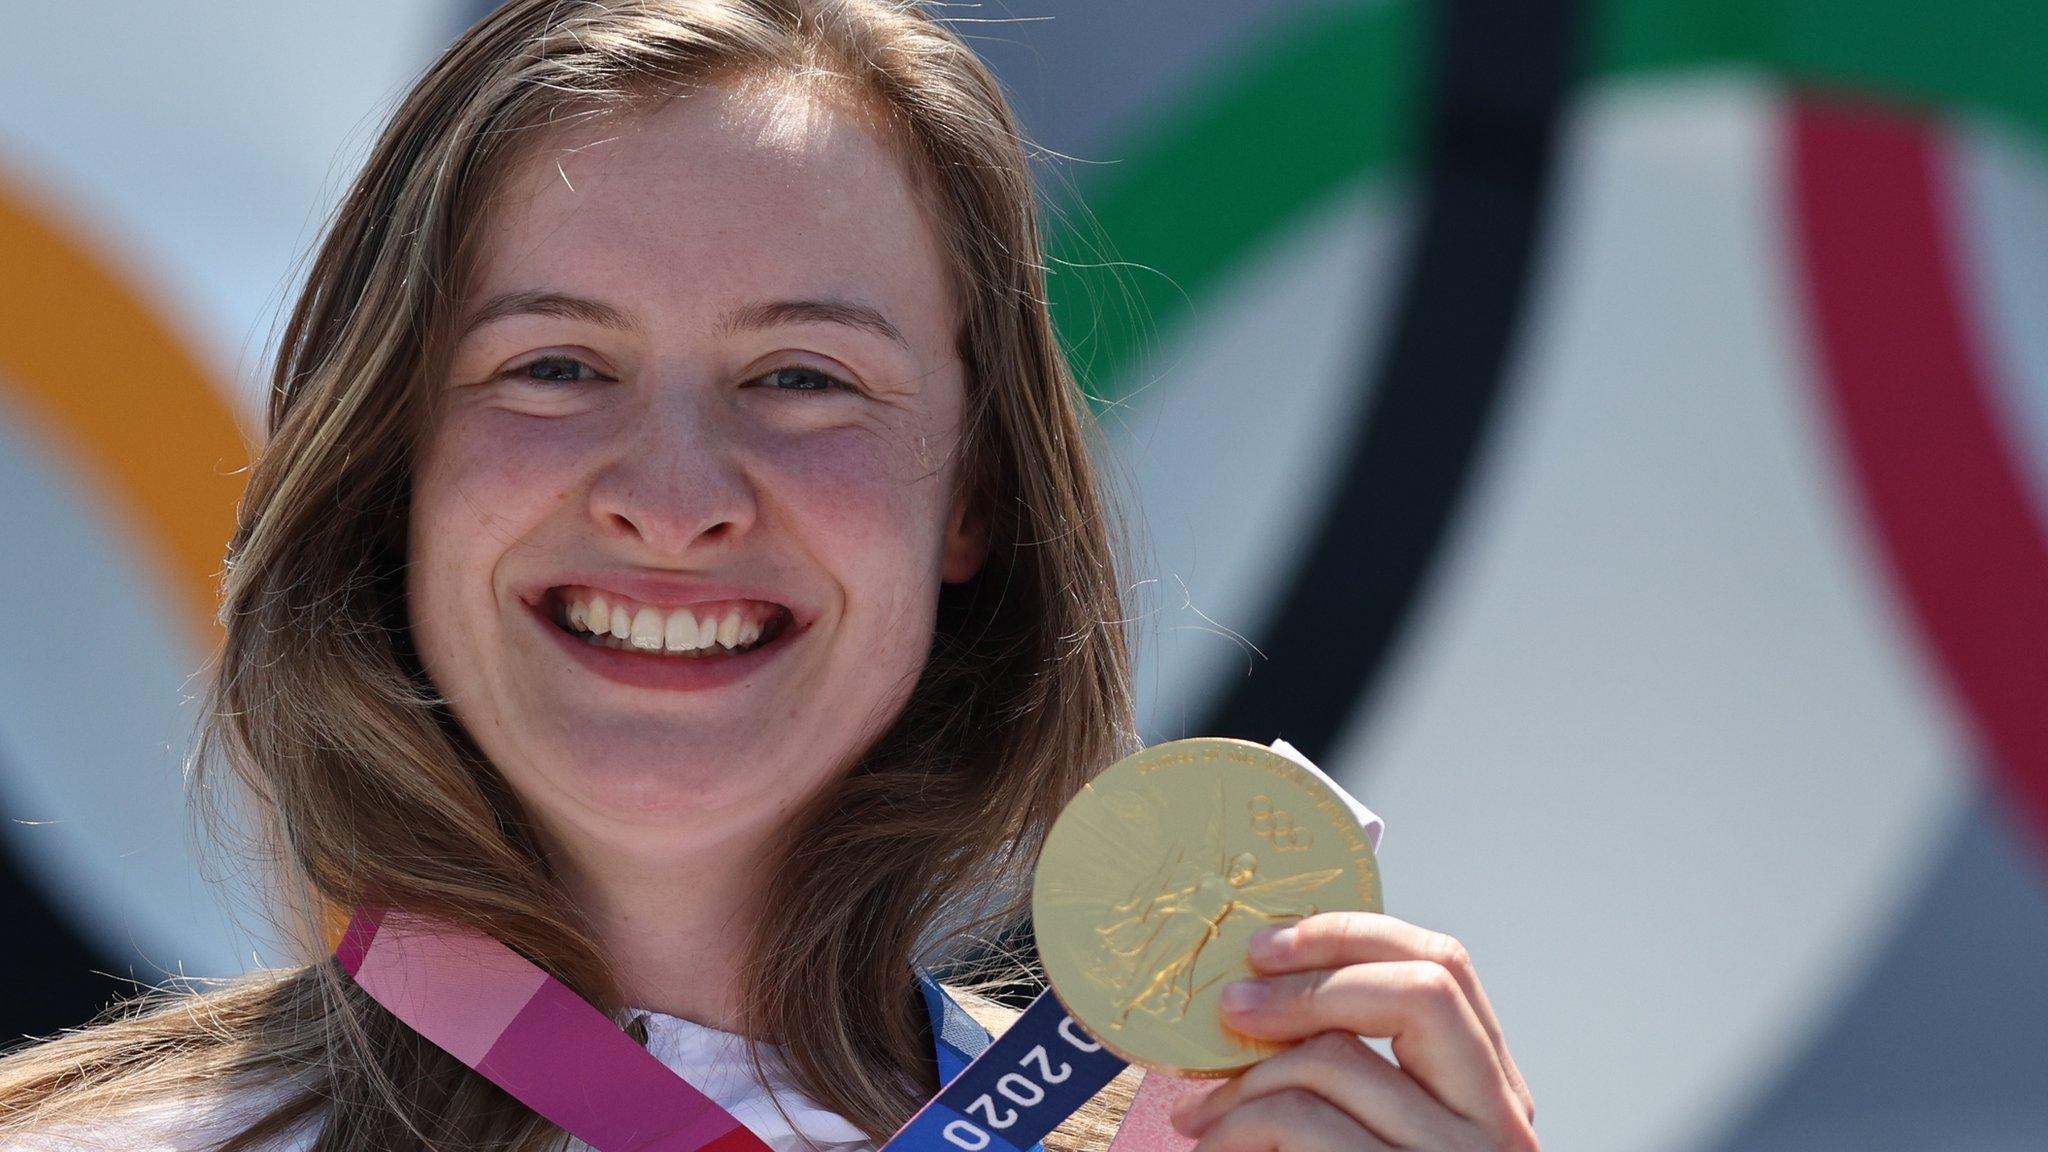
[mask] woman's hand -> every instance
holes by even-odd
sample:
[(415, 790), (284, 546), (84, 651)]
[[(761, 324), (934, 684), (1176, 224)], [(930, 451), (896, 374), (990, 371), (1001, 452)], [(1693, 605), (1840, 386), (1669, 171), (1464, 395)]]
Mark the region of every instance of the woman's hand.
[[(1411, 1149), (1437, 1152), (1538, 1152), (1533, 1098), (1514, 1063), (1470, 958), (1458, 940), (1382, 914), (1333, 911), (1306, 918), (1287, 928), (1265, 930), (1253, 938), (1250, 961), (1259, 978), (1230, 985), (1223, 994), (1225, 1024), (1262, 1039), (1305, 1041), (1252, 1067), (1206, 1094), (1186, 1097), (1172, 1112), (1173, 1126), (1198, 1140), (1197, 1152), (1347, 1152), (1354, 1150)], [(1360, 1035), (1390, 1037), (1398, 1067), (1361, 1042)]]

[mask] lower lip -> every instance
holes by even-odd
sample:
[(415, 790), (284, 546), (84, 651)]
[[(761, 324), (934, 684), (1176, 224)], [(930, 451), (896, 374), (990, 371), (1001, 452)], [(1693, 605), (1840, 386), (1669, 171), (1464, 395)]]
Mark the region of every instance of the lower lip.
[(683, 692), (707, 690), (743, 682), (779, 654), (801, 633), (789, 624), (771, 641), (743, 653), (708, 657), (663, 656), (606, 647), (585, 640), (554, 623), (539, 608), (533, 611), (539, 624), (569, 656), (600, 676), (625, 685), (658, 690)]

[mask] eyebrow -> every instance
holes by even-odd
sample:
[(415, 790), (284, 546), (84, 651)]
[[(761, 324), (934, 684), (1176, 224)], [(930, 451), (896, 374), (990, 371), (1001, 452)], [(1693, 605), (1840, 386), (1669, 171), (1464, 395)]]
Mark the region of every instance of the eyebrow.
[(500, 294), (489, 299), (472, 314), (463, 326), (462, 333), (466, 335), (487, 324), (519, 315), (538, 315), (583, 322), (614, 330), (630, 330), (636, 326), (630, 314), (611, 305), (589, 298), (548, 291), (519, 291)]
[(726, 336), (738, 332), (769, 328), (781, 325), (826, 323), (856, 328), (885, 338), (910, 351), (910, 344), (897, 327), (879, 310), (860, 303), (835, 300), (794, 300), (757, 303), (735, 308), (721, 319), (717, 329)]
[[(793, 324), (834, 324), (871, 332), (910, 350), (910, 342), (880, 310), (857, 302), (824, 299), (759, 302), (738, 307), (721, 317), (715, 329), (723, 336)], [(493, 296), (472, 314), (463, 327), (464, 336), (484, 325), (515, 316), (538, 315), (583, 322), (613, 330), (631, 330), (637, 326), (631, 313), (599, 300), (551, 291), (518, 291)]]

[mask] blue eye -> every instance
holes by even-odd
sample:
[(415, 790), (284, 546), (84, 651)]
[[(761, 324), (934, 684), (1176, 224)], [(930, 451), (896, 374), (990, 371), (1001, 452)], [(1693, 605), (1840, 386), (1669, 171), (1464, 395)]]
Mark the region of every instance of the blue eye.
[(777, 390), (792, 391), (829, 391), (837, 389), (846, 389), (850, 386), (830, 375), (814, 368), (794, 365), (774, 370), (759, 379)]
[(538, 358), (510, 373), (534, 382), (546, 384), (570, 384), (603, 379), (602, 375), (583, 361), (574, 357), (557, 355)]

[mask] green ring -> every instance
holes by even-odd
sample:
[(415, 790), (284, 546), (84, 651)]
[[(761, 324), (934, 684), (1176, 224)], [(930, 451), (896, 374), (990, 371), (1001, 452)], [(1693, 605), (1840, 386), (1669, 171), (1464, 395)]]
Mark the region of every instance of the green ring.
[[(1134, 360), (1186, 321), (1228, 273), (1296, 220), (1358, 184), (1394, 178), (1414, 166), (1428, 6), (1413, 0), (1387, 0), (1316, 15), (1281, 28), (1183, 108), (1123, 150), (1129, 158), (1089, 175), (1080, 188), (1049, 198), (1049, 292), (1056, 322), (1090, 402), (1099, 408), (1124, 398)], [(1842, 90), (1909, 105), (1955, 110), (2003, 121), (2038, 142), (2048, 139), (2048, 90), (2037, 49), (2048, 42), (2048, 5), (1989, 0), (1605, 0), (1588, 16), (1590, 78), (1615, 81), (1668, 72), (1758, 71), (1789, 83)]]

